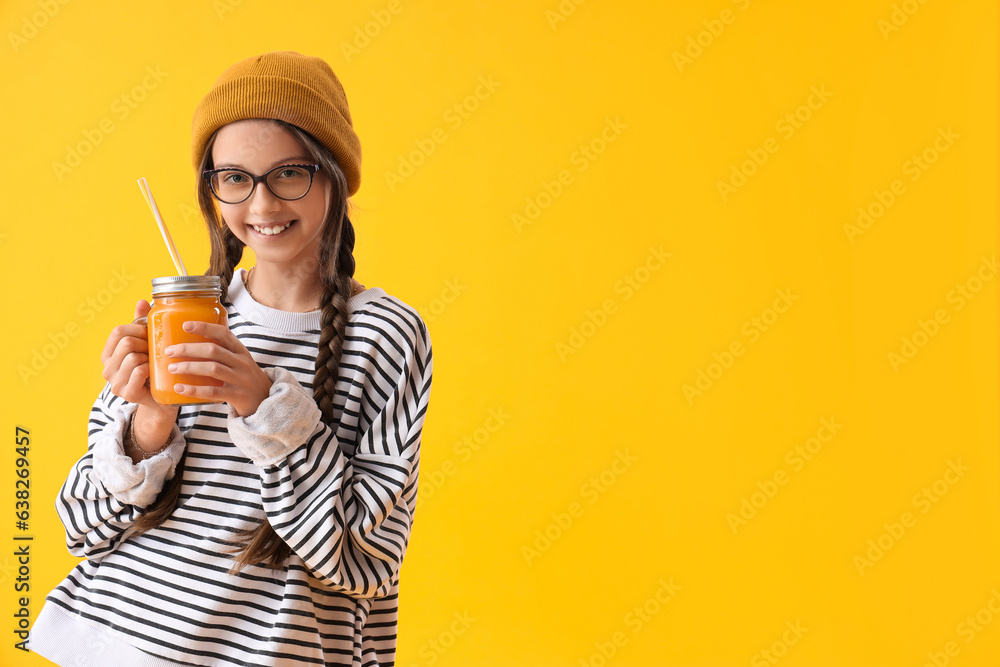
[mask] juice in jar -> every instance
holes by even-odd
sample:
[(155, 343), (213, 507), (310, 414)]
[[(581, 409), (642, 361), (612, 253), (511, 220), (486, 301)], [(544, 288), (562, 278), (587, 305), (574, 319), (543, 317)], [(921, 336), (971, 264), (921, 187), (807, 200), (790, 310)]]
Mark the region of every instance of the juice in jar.
[(191, 359), (180, 357), (167, 357), (163, 352), (169, 346), (182, 343), (207, 342), (207, 338), (183, 331), (182, 325), (188, 321), (200, 321), (221, 324), (226, 322), (226, 312), (220, 301), (221, 291), (219, 278), (215, 276), (174, 276), (153, 279), (153, 304), (146, 318), (149, 346), (150, 368), (150, 387), (153, 398), (159, 403), (165, 405), (197, 404), (213, 402), (176, 393), (173, 388), (176, 383), (204, 386), (221, 386), (222, 382), (202, 376), (170, 373), (167, 369), (169, 364)]

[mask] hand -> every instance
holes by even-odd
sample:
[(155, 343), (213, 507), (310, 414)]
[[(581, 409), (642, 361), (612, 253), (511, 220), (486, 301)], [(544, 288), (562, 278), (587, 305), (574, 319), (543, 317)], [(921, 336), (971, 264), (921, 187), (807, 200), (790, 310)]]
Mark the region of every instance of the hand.
[[(109, 337), (101, 354), (101, 361), (104, 366), (102, 375), (109, 383), (112, 393), (131, 403), (159, 409), (170, 408), (155, 402), (149, 389), (149, 362), (147, 332), (145, 321), (138, 323), (134, 321), (130, 324), (116, 326)], [(136, 303), (135, 319), (145, 318), (150, 309), (150, 304), (143, 299)]]
[(170, 363), (168, 371), (175, 374), (189, 374), (211, 378), (223, 383), (223, 386), (198, 386), (178, 383), (173, 388), (178, 394), (216, 402), (227, 402), (241, 418), (254, 414), (260, 404), (270, 393), (271, 381), (256, 363), (247, 349), (225, 325), (194, 321), (188, 321), (183, 324), (184, 331), (207, 338), (210, 342), (177, 344), (169, 347), (163, 352), (169, 357), (186, 358), (187, 360)]

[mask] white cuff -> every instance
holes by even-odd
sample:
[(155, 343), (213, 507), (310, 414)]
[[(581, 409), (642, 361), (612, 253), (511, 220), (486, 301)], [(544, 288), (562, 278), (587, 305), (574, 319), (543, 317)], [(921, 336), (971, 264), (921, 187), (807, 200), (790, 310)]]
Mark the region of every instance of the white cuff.
[(227, 428), (234, 444), (258, 467), (272, 466), (282, 461), (312, 436), (321, 420), (321, 413), (310, 393), (285, 368), (271, 367), (262, 370), (273, 381), (269, 395), (258, 407), (255, 413), (246, 417), (239, 417), (230, 405), (228, 409)]
[(124, 403), (116, 406), (111, 411), (112, 419), (97, 436), (91, 451), (94, 469), (89, 473), (91, 482), (102, 486), (113, 496), (122, 503), (143, 508), (151, 504), (162, 489), (165, 482), (173, 477), (177, 464), (183, 456), (185, 441), (177, 425), (173, 424), (168, 445), (163, 452), (134, 464), (123, 448), (129, 423), (137, 408), (135, 404)]

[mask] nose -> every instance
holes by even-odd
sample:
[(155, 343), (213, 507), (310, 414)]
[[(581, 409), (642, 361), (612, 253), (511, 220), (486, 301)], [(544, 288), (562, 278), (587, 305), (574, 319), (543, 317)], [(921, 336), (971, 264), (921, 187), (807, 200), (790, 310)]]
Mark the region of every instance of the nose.
[(263, 180), (254, 184), (254, 189), (251, 194), (249, 199), (250, 205), (250, 213), (259, 217), (264, 217), (280, 208), (280, 201), (271, 191)]

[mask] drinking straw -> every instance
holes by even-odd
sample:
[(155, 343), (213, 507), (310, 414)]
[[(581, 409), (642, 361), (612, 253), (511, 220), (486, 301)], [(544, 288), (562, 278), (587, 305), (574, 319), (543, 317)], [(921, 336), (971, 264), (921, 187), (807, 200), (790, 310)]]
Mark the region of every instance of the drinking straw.
[(179, 253), (160, 214), (152, 195), (145, 177), (141, 177), (138, 182), (140, 189), (156, 221), (162, 236), (175, 267), (179, 275), (188, 276), (187, 272)]

